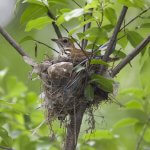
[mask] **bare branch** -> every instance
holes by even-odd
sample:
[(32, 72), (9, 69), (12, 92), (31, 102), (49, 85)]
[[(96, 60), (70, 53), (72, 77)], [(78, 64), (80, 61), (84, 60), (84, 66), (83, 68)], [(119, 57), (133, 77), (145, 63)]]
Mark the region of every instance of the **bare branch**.
[(143, 49), (150, 41), (150, 35), (142, 41), (135, 49), (122, 60), (112, 71), (111, 76), (113, 77), (120, 72), (120, 70), (124, 68), (132, 59), (140, 53)]
[(22, 49), (24, 48), (20, 48), (22, 47), (9, 35), (5, 30), (6, 29), (3, 29), (0, 25), (0, 32), (1, 34), (6, 40), (7, 41), (11, 44), (9, 45), (12, 45), (15, 49), (21, 56), (25, 56), (29, 57), (27, 53), (24, 53), (26, 52)]
[[(62, 35), (59, 28), (53, 20), (52, 24), (56, 34), (58, 38), (62, 38)], [(47, 15), (54, 20), (57, 19), (55, 17), (49, 9), (47, 7), (48, 10)]]
[(118, 33), (123, 22), (128, 8), (129, 7), (123, 6), (123, 8), (117, 23), (112, 36), (108, 45), (107, 51), (105, 53), (103, 60), (106, 61), (107, 61), (107, 60), (112, 52), (113, 52), (113, 49), (112, 49), (116, 41)]
[[(119, 32), (121, 26), (124, 20), (126, 13), (128, 9), (128, 7), (124, 6), (123, 7), (117, 23), (114, 30), (112, 37), (110, 38), (110, 42), (109, 43), (106, 51), (103, 58), (103, 61), (107, 62), (109, 58), (109, 57), (112, 53), (114, 48), (115, 48), (116, 44), (117, 36)], [(104, 66), (101, 66), (100, 71), (101, 75), (102, 74), (105, 68)]]

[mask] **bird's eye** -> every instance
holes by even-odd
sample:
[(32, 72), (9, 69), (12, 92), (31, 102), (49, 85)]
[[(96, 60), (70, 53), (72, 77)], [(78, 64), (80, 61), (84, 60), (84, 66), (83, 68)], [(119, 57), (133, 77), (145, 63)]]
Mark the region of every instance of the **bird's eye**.
[(65, 39), (64, 38), (63, 43), (67, 43), (68, 41), (69, 40)]

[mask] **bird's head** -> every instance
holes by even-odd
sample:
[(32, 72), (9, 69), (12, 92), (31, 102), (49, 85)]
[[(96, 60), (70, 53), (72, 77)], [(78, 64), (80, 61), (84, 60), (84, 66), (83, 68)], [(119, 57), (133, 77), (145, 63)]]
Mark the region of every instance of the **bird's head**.
[(73, 44), (72, 40), (66, 37), (61, 37), (63, 38), (55, 39), (50, 39), (55, 42), (56, 42), (58, 46), (62, 51), (66, 51), (71, 49), (74, 48), (74, 44)]

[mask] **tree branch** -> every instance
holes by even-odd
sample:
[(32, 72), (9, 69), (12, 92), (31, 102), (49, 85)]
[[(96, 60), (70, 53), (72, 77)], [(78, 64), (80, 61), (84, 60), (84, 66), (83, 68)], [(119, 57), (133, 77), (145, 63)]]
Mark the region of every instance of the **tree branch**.
[(121, 26), (125, 17), (128, 7), (124, 6), (123, 7), (123, 8), (117, 23), (112, 36), (108, 45), (107, 51), (105, 52), (103, 60), (106, 61), (107, 61), (110, 55), (111, 53), (112, 55), (113, 50), (114, 49), (112, 49), (116, 41), (117, 37), (118, 34)]
[(0, 25), (0, 32), (2, 36), (7, 40), (5, 41), (8, 41), (11, 46), (12, 44), (12, 48), (13, 46), (17, 52), (22, 56), (26, 56), (29, 57), (27, 53), (24, 53), (26, 52), (22, 49), (24, 48), (20, 48), (22, 47), (9, 35), (5, 30), (6, 29), (3, 29)]
[(87, 106), (86, 104), (81, 104), (77, 111), (76, 112), (76, 113), (70, 115), (70, 123), (67, 128), (67, 134), (66, 139), (65, 146), (64, 150), (75, 150), (76, 148), (78, 138), (82, 122), (82, 121), (84, 114), (85, 111)]
[(112, 71), (111, 76), (113, 77), (119, 73), (121, 69), (122, 69), (136, 56), (140, 53), (143, 49), (150, 41), (150, 35), (142, 41), (135, 49), (122, 60)]
[[(58, 38), (62, 38), (62, 35), (59, 28), (53, 20), (52, 24), (56, 34)], [(49, 9), (48, 10), (47, 15), (54, 20), (57, 19), (55, 17)]]
[[(112, 53), (114, 48), (115, 48), (116, 44), (117, 36), (120, 30), (120, 28), (124, 20), (126, 13), (128, 9), (128, 7), (124, 6), (123, 7), (117, 23), (114, 30), (112, 37), (110, 38), (110, 42), (109, 43), (106, 51), (103, 58), (103, 61), (107, 62), (109, 58), (109, 57)], [(103, 72), (105, 68), (103, 65), (102, 65), (100, 69), (100, 74), (103, 74)]]

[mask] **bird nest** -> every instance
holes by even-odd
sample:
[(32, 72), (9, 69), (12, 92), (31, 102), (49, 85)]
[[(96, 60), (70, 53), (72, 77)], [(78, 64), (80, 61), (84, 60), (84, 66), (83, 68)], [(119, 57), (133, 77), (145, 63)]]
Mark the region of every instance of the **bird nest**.
[[(89, 109), (93, 107), (93, 106), (97, 106), (102, 100), (107, 100), (109, 92), (107, 92), (103, 90), (99, 87), (96, 84), (92, 83), (91, 84), (93, 91), (94, 97), (89, 100), (86, 96), (85, 94), (85, 90), (89, 84), (91, 74), (96, 73), (98, 73), (99, 67), (99, 65), (90, 65), (88, 61), (83, 61), (83, 63), (79, 62), (74, 62), (70, 58), (66, 57), (59, 57), (56, 59), (49, 60), (49, 59), (43, 61), (42, 63), (38, 64), (34, 62), (30, 59), (24, 56), (24, 60), (29, 64), (33, 66), (33, 72), (37, 74), (39, 74), (38, 75), (42, 81), (43, 85), (44, 103), (44, 107), (46, 110), (47, 121), (50, 123), (56, 119), (58, 119), (63, 122), (66, 118), (69, 115), (74, 113), (72, 112), (78, 111), (79, 106), (82, 105), (86, 105), (86, 108)], [(87, 89), (86, 93), (89, 94)]]

